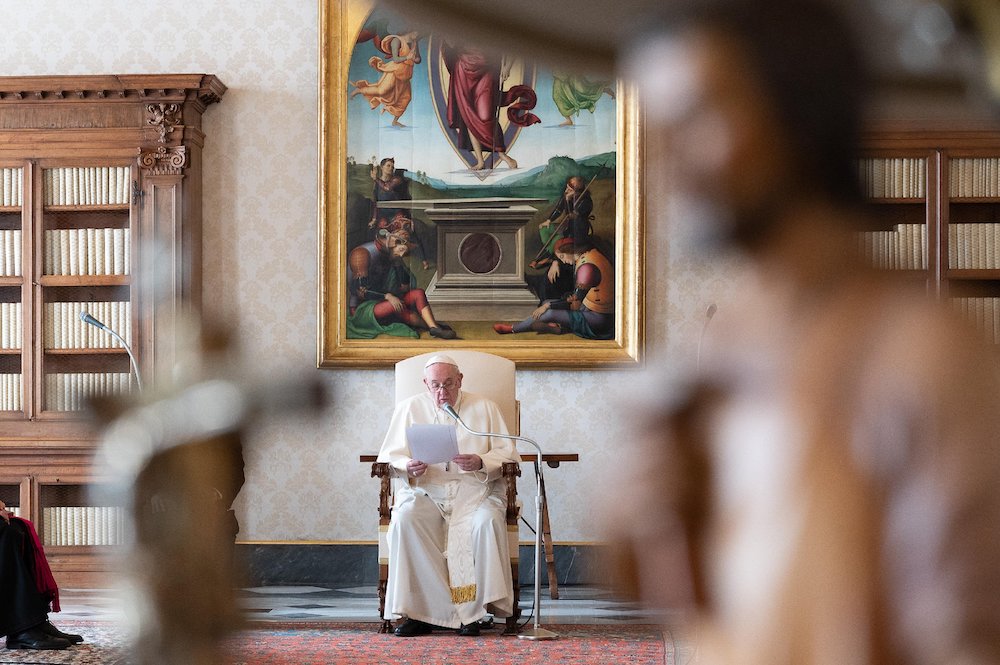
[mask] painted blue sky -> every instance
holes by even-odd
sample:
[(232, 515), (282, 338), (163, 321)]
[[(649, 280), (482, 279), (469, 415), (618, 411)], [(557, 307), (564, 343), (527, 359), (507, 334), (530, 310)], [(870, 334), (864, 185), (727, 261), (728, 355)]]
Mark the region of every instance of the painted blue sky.
[[(467, 169), (446, 138), (431, 101), (428, 64), (427, 39), (421, 38), (420, 49), (424, 61), (416, 66), (411, 84), (413, 99), (400, 120), (406, 128), (391, 127), (391, 115), (370, 108), (368, 100), (359, 95), (348, 102), (348, 129), (347, 154), (360, 164), (390, 156), (395, 158), (397, 168), (404, 168), (412, 172), (425, 171), (428, 175), (454, 185), (487, 184), (510, 177), (514, 173), (504, 165), (500, 166), (484, 182)], [(607, 96), (601, 97), (594, 114), (584, 111), (574, 118), (575, 126), (558, 127), (563, 120), (552, 99), (552, 73), (538, 68), (535, 85), (538, 102), (533, 112), (541, 118), (541, 123), (523, 129), (508, 151), (523, 171), (545, 164), (551, 156), (563, 155), (580, 158), (615, 150), (616, 116), (614, 100)], [(356, 48), (350, 63), (349, 81), (364, 80), (375, 82), (379, 74), (367, 64), (371, 55), (381, 55), (369, 41)]]

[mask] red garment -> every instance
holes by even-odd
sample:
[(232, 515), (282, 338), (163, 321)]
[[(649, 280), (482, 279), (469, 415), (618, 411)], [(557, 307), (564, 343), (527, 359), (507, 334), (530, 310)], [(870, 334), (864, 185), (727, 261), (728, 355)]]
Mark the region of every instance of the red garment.
[(499, 109), (507, 106), (508, 121), (519, 126), (527, 126), (541, 121), (537, 116), (527, 111), (535, 106), (537, 99), (534, 91), (530, 86), (516, 85), (506, 91), (501, 91), (500, 63), (475, 48), (455, 49), (446, 48), (443, 52), (446, 66), (451, 77), (447, 93), (447, 118), (449, 126), (459, 131), (459, 147), (466, 149), (473, 148), (464, 129), (477, 138), (483, 149), (502, 151), (506, 149), (506, 144), (498, 118)]
[(28, 520), (17, 517), (11, 517), (21, 521), (27, 528), (32, 540), (34, 561), (34, 574), (36, 586), (39, 592), (51, 605), (51, 611), (56, 612), (61, 611), (58, 588), (57, 584), (52, 574), (51, 569), (46, 559), (42, 545), (33, 524)]

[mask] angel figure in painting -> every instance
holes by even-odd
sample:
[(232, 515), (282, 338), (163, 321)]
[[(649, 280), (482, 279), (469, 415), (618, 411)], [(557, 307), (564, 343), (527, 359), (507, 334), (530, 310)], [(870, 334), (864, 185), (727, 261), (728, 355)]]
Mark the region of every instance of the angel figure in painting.
[(354, 89), (350, 93), (350, 99), (362, 94), (368, 101), (373, 111), (381, 105), (383, 113), (388, 112), (393, 118), (392, 125), (396, 127), (404, 127), (400, 119), (412, 99), (411, 82), (414, 66), (421, 62), (417, 31), (410, 31), (400, 35), (391, 34), (379, 39), (377, 35), (362, 35), (370, 38), (372, 42), (386, 57), (372, 56), (368, 61), (370, 66), (381, 74), (380, 78), (374, 83), (364, 80), (350, 82)]
[(537, 98), (534, 88), (520, 83), (507, 90), (502, 90), (510, 75), (512, 61), (510, 57), (499, 58), (471, 46), (456, 46), (446, 43), (442, 46), (442, 57), (450, 76), (447, 91), (447, 126), (456, 133), (457, 147), (471, 152), (474, 162), (469, 168), (475, 172), (486, 168), (484, 152), (494, 155), (513, 170), (519, 166), (507, 153), (506, 140), (499, 116), (500, 108), (507, 107), (507, 119), (513, 124), (524, 127), (540, 122), (540, 117), (528, 111), (536, 106)]
[(614, 101), (616, 92), (612, 89), (613, 82), (606, 80), (591, 81), (587, 77), (555, 72), (553, 76), (552, 97), (559, 112), (565, 119), (559, 126), (574, 126), (573, 116), (578, 116), (581, 110), (587, 110), (593, 113), (600, 98), (606, 94)]

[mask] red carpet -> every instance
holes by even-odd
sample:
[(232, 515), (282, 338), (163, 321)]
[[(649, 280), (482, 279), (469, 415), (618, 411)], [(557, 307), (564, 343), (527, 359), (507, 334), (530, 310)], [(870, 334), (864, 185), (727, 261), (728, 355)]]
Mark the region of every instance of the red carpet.
[[(599, 665), (675, 665), (677, 658), (671, 641), (654, 625), (547, 625), (543, 627), (560, 634), (560, 639), (548, 641), (523, 640), (501, 634), (501, 628), (486, 631), (478, 638), (460, 637), (451, 632), (440, 631), (428, 636), (403, 638), (377, 633), (377, 623), (290, 622), (286, 623), (258, 622), (233, 635), (223, 643), (224, 658), (220, 665)], [(63, 651), (44, 652), (0, 649), (0, 664), (129, 665), (123, 632), (111, 622), (59, 621), (59, 628), (84, 635), (87, 642)]]
[(588, 625), (544, 626), (560, 634), (560, 639), (548, 641), (530, 641), (502, 635), (499, 628), (487, 631), (477, 638), (461, 637), (449, 632), (437, 632), (427, 636), (403, 638), (377, 633), (377, 624), (334, 624), (318, 623), (260, 624), (235, 636), (228, 641), (226, 651), (231, 655), (224, 665), (497, 665), (567, 665), (590, 664), (625, 665), (673, 665), (673, 655), (659, 627), (650, 625)]

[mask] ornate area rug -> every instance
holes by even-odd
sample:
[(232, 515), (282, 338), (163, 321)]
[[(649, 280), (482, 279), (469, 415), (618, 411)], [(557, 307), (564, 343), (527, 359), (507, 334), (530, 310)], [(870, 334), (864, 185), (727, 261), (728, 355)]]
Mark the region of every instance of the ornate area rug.
[[(601, 665), (683, 665), (689, 661), (689, 655), (679, 655), (671, 638), (656, 625), (545, 625), (560, 635), (560, 639), (547, 641), (523, 640), (501, 634), (501, 629), (487, 630), (478, 638), (460, 637), (450, 631), (439, 631), (427, 636), (403, 638), (377, 633), (377, 623), (290, 622), (286, 623), (261, 622), (252, 624), (227, 639), (222, 646), (223, 658), (219, 665)], [(0, 664), (79, 665), (129, 665), (125, 633), (110, 622), (79, 622), (63, 621), (58, 624), (64, 630), (84, 635), (86, 642), (63, 651), (0, 650)]]
[(377, 623), (360, 624), (301, 623), (297, 624), (263, 624), (260, 628), (244, 631), (229, 640), (225, 665), (451, 665), (574, 665), (581, 664), (620, 665), (675, 665), (672, 642), (665, 637), (660, 627), (651, 625), (580, 625), (544, 626), (560, 635), (558, 640), (536, 641), (501, 635), (501, 628), (486, 631), (478, 638), (460, 637), (453, 632), (437, 631), (431, 635), (409, 638), (377, 633)]
[(58, 627), (67, 632), (81, 634), (85, 639), (84, 643), (59, 651), (8, 650), (4, 648), (4, 641), (0, 637), (0, 665), (15, 664), (74, 665), (125, 665), (127, 661), (126, 637), (125, 632), (109, 622), (92, 622), (64, 621), (56, 619)]

